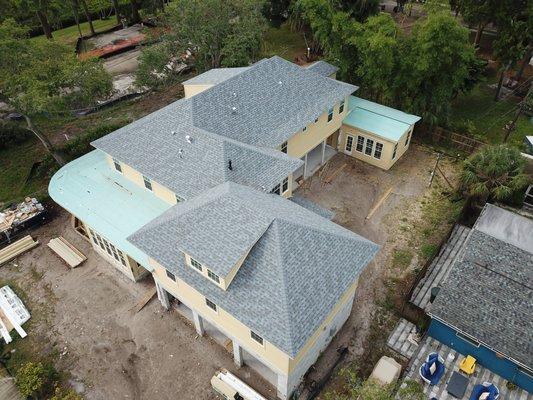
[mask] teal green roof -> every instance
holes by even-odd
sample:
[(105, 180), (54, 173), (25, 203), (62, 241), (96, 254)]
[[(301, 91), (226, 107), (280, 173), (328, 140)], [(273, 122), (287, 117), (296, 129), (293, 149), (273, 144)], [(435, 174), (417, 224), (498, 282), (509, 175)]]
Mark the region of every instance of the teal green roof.
[(105, 154), (99, 150), (95, 150), (63, 166), (52, 178), (49, 185), (49, 193), (53, 200), (61, 206), (89, 225), (119, 248), (149, 270), (148, 256), (125, 239), (172, 206), (158, 198), (151, 192), (135, 184), (110, 167), (106, 161)]
[(354, 96), (350, 96), (348, 106), (348, 113), (342, 123), (374, 134), (395, 142), (399, 140), (404, 133), (415, 123), (420, 120), (420, 117), (413, 115), (363, 99)]

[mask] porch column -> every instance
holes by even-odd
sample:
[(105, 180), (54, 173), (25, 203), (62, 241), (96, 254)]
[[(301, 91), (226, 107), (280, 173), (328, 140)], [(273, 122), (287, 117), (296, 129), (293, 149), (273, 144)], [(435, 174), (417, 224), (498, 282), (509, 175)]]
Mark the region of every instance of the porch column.
[(203, 336), (205, 332), (203, 324), (203, 320), (201, 316), (194, 310), (192, 310), (194, 323), (196, 331), (199, 334), (197, 335)]
[(326, 142), (325, 139), (322, 143), (322, 152), (321, 165), (324, 165), (325, 159), (325, 152), (326, 146)]
[(304, 161), (304, 167), (303, 178), (306, 179), (307, 177), (307, 168), (308, 154), (305, 154)]
[(234, 340), (232, 341), (233, 349), (234, 363), (239, 368), (243, 366), (243, 360), (242, 347)]
[(284, 400), (288, 398), (288, 375), (278, 374), (277, 377), (277, 383), (276, 387), (277, 391), (277, 397)]
[(158, 281), (154, 279), (156, 285), (156, 289), (159, 301), (160, 301), (163, 307), (167, 310), (170, 308), (170, 303), (168, 294), (166, 290), (162, 287)]

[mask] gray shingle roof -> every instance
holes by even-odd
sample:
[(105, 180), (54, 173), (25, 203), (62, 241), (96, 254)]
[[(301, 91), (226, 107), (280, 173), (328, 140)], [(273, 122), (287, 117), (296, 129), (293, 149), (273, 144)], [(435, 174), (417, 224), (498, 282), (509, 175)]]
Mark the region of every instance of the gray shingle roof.
[(192, 78), (188, 80), (183, 82), (183, 85), (215, 85), (228, 79), (245, 71), (251, 67), (238, 67), (236, 68), (215, 68), (207, 71)]
[[(526, 251), (474, 228), (467, 239), (463, 257), (455, 262), (448, 277), (431, 308), (429, 314), (471, 336), (511, 358), (531, 368), (533, 357), (533, 248)], [(529, 221), (529, 233), (533, 232), (533, 221)], [(500, 230), (506, 230), (506, 224), (499, 225)]]
[(313, 63), (307, 66), (306, 68), (311, 71), (325, 77), (328, 77), (339, 70), (339, 68), (335, 66), (324, 61), (320, 60)]
[(275, 147), (281, 144), (341, 100), (357, 90), (357, 87), (322, 76), (275, 56), (256, 63), (246, 71), (192, 97), (193, 105), (193, 120), (195, 126), (243, 142), (258, 146)]
[[(192, 201), (178, 204), (128, 238), (134, 244), (197, 290), (257, 333), (292, 357), (301, 349), (363, 269), (373, 258), (378, 249), (377, 245), (358, 235), (284, 198), (232, 183), (225, 183), (208, 191)], [(267, 226), (264, 232), (253, 246), (226, 292), (186, 265), (177, 237), (185, 234), (181, 215), (192, 215), (186, 224), (194, 224), (197, 219), (204, 229), (210, 229), (209, 237), (214, 238), (201, 251), (228, 254), (236, 247), (241, 249), (254, 240), (257, 233)], [(234, 222), (252, 225), (251, 235), (245, 234), (237, 238), (224, 232)], [(217, 209), (208, 216), (214, 220), (211, 225), (202, 223), (203, 204)], [(240, 217), (224, 212), (229, 209), (232, 213), (242, 212), (246, 215), (239, 221)]]
[[(187, 200), (206, 190), (226, 181), (232, 181), (258, 188), (264, 187), (270, 190), (296, 169), (301, 166), (303, 162), (273, 149), (259, 148), (199, 129), (192, 124), (192, 103), (190, 99), (184, 99), (173, 103), (93, 142), (92, 145), (131, 166), (144, 175), (164, 185)], [(229, 170), (228, 160), (232, 161), (233, 170)], [(192, 144), (186, 140), (186, 134), (192, 138)]]

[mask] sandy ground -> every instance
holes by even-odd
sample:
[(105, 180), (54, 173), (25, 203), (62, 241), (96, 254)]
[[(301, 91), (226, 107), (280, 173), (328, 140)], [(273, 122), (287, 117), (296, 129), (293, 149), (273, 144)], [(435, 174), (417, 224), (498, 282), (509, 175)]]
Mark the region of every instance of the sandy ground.
[[(136, 285), (117, 272), (96, 254), (88, 243), (72, 230), (66, 211), (61, 211), (55, 220), (31, 234), (42, 243), (39, 247), (0, 269), (0, 280), (15, 280), (29, 298), (30, 311), (47, 315), (31, 326), (29, 336), (38, 337), (45, 347), (53, 347), (60, 355), (59, 368), (72, 373), (72, 384), (90, 400), (119, 399), (216, 399), (208, 382), (217, 368), (224, 367), (234, 371), (231, 354), (208, 338), (197, 337), (193, 327), (175, 311), (165, 312), (155, 298), (138, 314), (131, 311), (153, 283), (148, 280)], [(361, 276), (352, 315), (308, 377), (318, 382), (337, 358), (336, 349), (341, 346), (349, 346), (347, 362), (359, 361), (365, 350), (376, 302), (384, 295), (383, 283), (392, 250), (402, 238), (398, 233), (399, 217), (417, 212), (411, 205), (426, 192), (430, 172), (436, 158), (435, 154), (412, 145), (408, 154), (401, 159), (391, 171), (384, 171), (339, 153), (330, 162), (328, 175), (345, 162), (346, 165), (330, 184), (323, 185), (317, 174), (310, 180), (308, 188), (300, 188), (298, 194), (334, 211), (336, 222), (383, 246), (374, 261)], [(77, 269), (69, 270), (43, 243), (61, 234), (88, 256), (88, 261)], [(275, 390), (245, 366), (236, 373), (269, 398), (275, 398)], [(365, 219), (370, 209), (392, 185), (393, 192), (369, 220)]]
[[(224, 348), (206, 337), (197, 337), (194, 328), (174, 310), (166, 312), (155, 297), (144, 309), (137, 313), (132, 310), (153, 283), (147, 280), (141, 284), (130, 282), (95, 253), (89, 244), (70, 228), (68, 214), (62, 210), (56, 219), (31, 234), (42, 243), (39, 247), (0, 268), (0, 280), (15, 280), (27, 296), (31, 314), (40, 322), (31, 324), (27, 332), (41, 343), (43, 352), (55, 351), (59, 353), (58, 368), (72, 374), (71, 384), (89, 400), (132, 399), (191, 399), (217, 399), (208, 381), (220, 366), (231, 370), (269, 398), (275, 398), (275, 391), (247, 367), (235, 370), (232, 357)], [(50, 238), (61, 234), (89, 257), (78, 269), (70, 270), (45, 245)]]

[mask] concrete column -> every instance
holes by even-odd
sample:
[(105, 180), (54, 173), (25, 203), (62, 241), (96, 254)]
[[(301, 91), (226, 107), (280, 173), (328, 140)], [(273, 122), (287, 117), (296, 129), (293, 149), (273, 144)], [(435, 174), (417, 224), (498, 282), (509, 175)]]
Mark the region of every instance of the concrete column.
[(307, 167), (308, 155), (306, 154), (304, 158), (304, 167), (303, 178), (306, 179), (307, 177)]
[(322, 143), (322, 152), (321, 165), (324, 165), (325, 159), (325, 152), (326, 146), (326, 142), (325, 139)]
[(284, 400), (288, 399), (288, 375), (278, 374), (277, 377), (277, 397), (280, 399)]
[(205, 332), (203, 324), (203, 320), (202, 318), (196, 311), (192, 310), (194, 323), (196, 331), (199, 334), (197, 335), (203, 336)]
[(156, 289), (158, 297), (159, 300), (164, 308), (168, 310), (170, 307), (170, 303), (168, 294), (166, 290), (161, 286), (157, 280), (155, 280), (156, 285)]
[(234, 339), (232, 343), (233, 345), (233, 353), (235, 365), (239, 368), (243, 366), (243, 357), (242, 348)]

